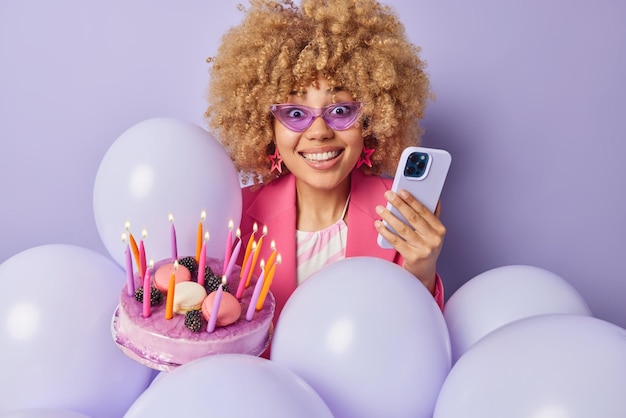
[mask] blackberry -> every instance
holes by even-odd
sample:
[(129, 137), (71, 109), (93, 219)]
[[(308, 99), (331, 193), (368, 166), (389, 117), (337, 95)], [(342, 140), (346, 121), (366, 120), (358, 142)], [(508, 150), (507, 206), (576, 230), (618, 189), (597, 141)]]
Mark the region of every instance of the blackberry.
[[(214, 273), (208, 266), (205, 270), (205, 274), (204, 279), (205, 277), (204, 287), (208, 294), (212, 292), (217, 290), (222, 281), (222, 277)], [(229, 285), (224, 285), (223, 290), (230, 293), (228, 286)]]
[(193, 278), (197, 277), (198, 269), (198, 263), (195, 258), (195, 257), (188, 256), (186, 257), (180, 258), (178, 261), (179, 264), (185, 267), (190, 271), (191, 275), (192, 279)]
[(202, 314), (200, 310), (190, 310), (185, 313), (185, 318), (184, 323), (187, 328), (193, 332), (200, 332), (202, 325)]
[[(153, 306), (157, 305), (162, 302), (163, 295), (162, 294), (156, 287), (151, 287), (150, 291), (150, 305)], [(135, 290), (135, 299), (139, 302), (143, 302), (144, 289), (142, 287)]]

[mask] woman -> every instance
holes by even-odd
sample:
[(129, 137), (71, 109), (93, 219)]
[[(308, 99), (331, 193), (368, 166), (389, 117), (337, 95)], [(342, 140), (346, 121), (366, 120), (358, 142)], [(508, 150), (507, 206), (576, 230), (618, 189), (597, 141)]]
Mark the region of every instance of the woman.
[[(391, 181), (386, 175), (393, 174), (402, 150), (409, 145), (418, 145), (422, 131), (418, 124), (429, 98), (429, 83), (418, 49), (407, 40), (403, 26), (391, 9), (373, 0), (304, 0), (299, 8), (290, 1), (252, 0), (243, 22), (226, 33), (212, 65), (206, 116), (211, 130), (230, 154), (236, 167), (252, 185), (243, 189), (242, 231), (252, 231), (254, 224), (267, 227), (268, 235), (263, 241), (274, 240), (282, 258), (271, 287), (277, 301), (277, 317), (296, 286), (328, 263), (347, 257), (371, 256), (393, 261), (410, 272), (426, 286), (443, 307), (443, 286), (436, 272), (436, 264), (446, 232), (439, 218), (404, 190), (396, 194), (390, 191)], [(384, 207), (389, 200), (412, 224), (407, 228)], [(393, 250), (382, 250), (375, 242), (379, 232), (393, 245)], [(260, 258), (267, 260), (272, 249), (265, 243)], [(396, 236), (383, 225), (381, 218), (398, 231)]]

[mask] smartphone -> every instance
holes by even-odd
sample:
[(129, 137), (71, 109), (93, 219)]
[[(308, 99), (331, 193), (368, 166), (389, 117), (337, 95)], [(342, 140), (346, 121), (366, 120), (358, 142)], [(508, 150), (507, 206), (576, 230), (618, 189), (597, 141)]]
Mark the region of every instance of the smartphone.
[[(451, 155), (446, 150), (420, 147), (408, 147), (403, 152), (399, 161), (392, 186), (392, 190), (397, 193), (400, 189), (406, 189), (410, 193), (432, 212), (434, 212), (440, 197), (451, 162)], [(394, 207), (389, 202), (386, 207), (399, 219), (408, 224), (403, 215)], [(392, 245), (378, 233), (377, 243), (381, 248), (390, 249)], [(384, 222), (388, 229), (395, 233), (394, 229)]]

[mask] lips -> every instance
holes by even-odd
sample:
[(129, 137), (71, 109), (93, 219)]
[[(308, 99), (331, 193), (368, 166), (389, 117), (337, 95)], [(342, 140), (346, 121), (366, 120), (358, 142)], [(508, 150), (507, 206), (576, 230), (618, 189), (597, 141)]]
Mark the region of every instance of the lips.
[(322, 162), (331, 160), (335, 158), (341, 154), (342, 150), (336, 150), (332, 151), (313, 153), (305, 153), (303, 152), (299, 154), (309, 161), (314, 162)]

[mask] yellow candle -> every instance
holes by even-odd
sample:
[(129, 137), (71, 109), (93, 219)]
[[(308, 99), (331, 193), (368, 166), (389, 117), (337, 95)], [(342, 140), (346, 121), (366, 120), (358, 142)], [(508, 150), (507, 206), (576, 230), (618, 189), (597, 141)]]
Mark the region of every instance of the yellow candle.
[[(255, 222), (253, 226), (253, 231), (248, 241), (246, 249), (244, 255), (242, 266), (246, 266), (247, 264), (248, 259), (252, 251), (252, 247), (254, 242), (255, 234), (257, 232), (258, 228), (257, 224)], [(240, 278), (243, 278), (244, 273), (244, 269), (242, 268), (240, 272)]]
[(166, 302), (165, 319), (169, 320), (173, 318), (173, 304), (174, 298), (175, 282), (175, 278), (178, 265), (177, 259), (174, 263), (173, 271), (170, 277), (170, 280), (168, 288)]
[(203, 210), (201, 213), (201, 219), (198, 226), (197, 236), (196, 251), (196, 261), (199, 261), (200, 257), (200, 253), (202, 245), (203, 229), (203, 223), (206, 218), (206, 212)]
[(276, 257), (276, 262), (272, 265), (268, 271), (267, 275), (265, 277), (261, 291), (256, 306), (256, 310), (258, 311), (262, 309), (265, 299), (269, 291), (275, 272), (276, 268), (281, 262), (281, 258), (280, 254)]
[(252, 260), (252, 267), (248, 273), (245, 286), (249, 286), (254, 269), (259, 256), (263, 241), (264, 237), (267, 233), (267, 228), (268, 227), (264, 226), (262, 235), (257, 243), (256, 249), (255, 251), (252, 255), (253, 259)]

